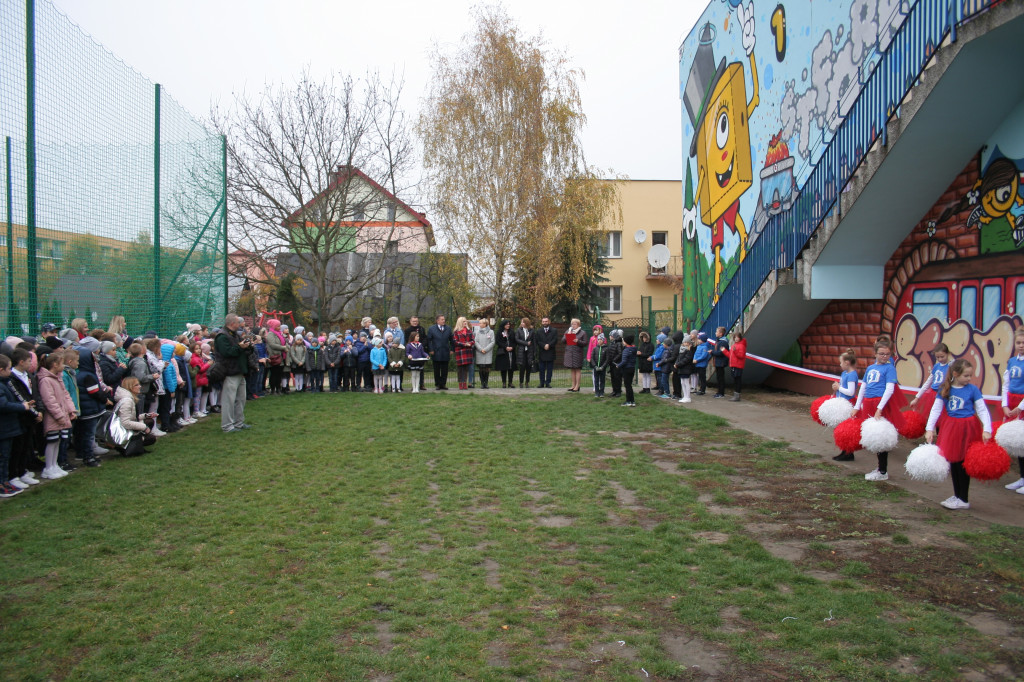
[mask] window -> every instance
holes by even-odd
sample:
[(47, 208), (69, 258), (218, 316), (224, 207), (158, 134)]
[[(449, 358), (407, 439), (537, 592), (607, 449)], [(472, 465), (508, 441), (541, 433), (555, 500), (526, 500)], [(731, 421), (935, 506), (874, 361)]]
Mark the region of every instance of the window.
[(989, 330), (1001, 313), (1002, 301), (1002, 288), (998, 285), (985, 285), (983, 288), (983, 295), (982, 322), (979, 329), (982, 331)]
[(26, 238), (24, 237), (18, 237), (16, 240), (16, 244), (17, 248), (24, 249), (28, 248), (27, 247), (26, 242)]
[(621, 231), (610, 231), (606, 233), (606, 239), (600, 254), (602, 258), (621, 258)]
[(949, 294), (946, 289), (920, 289), (913, 292), (913, 314), (921, 326), (931, 319), (936, 319), (944, 322), (948, 322)]
[(53, 240), (52, 243), (51, 253), (51, 257), (56, 260), (62, 260), (65, 245), (64, 241)]
[(652, 232), (652, 245), (667, 245), (667, 232)]
[(0, 247), (6, 247), (7, 245), (7, 239), (6, 235), (0, 235)]
[(396, 204), (392, 202), (388, 204), (387, 217), (387, 222), (394, 222), (396, 219), (396, 213), (397, 209)]
[(1024, 282), (1016, 284), (1014, 314), (1019, 316), (1024, 315), (1024, 290)]
[(603, 286), (601, 287), (596, 287), (595, 296), (597, 307), (604, 313), (621, 313), (621, 286)]
[(966, 321), (973, 327), (977, 322), (977, 288), (974, 286), (965, 286), (961, 288), (960, 303), (960, 318)]
[(365, 207), (361, 206), (358, 206), (353, 208), (353, 221), (365, 221)]

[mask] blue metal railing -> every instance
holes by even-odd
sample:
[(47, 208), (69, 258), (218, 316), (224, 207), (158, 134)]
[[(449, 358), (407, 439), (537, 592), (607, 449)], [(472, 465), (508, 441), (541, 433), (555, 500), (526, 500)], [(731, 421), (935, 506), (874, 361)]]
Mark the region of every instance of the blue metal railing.
[(718, 325), (731, 330), (771, 271), (791, 267), (815, 231), (830, 214), (841, 209), (838, 198), (876, 140), (887, 145), (887, 122), (898, 114), (898, 107), (918, 80), (928, 61), (947, 36), (955, 42), (957, 26), (988, 7), (983, 7), (966, 17), (964, 4), (973, 7), (980, 3), (970, 0), (918, 0), (910, 9), (907, 16), (861, 89), (808, 178), (791, 208), (770, 218), (758, 240), (749, 248), (745, 260), (720, 294), (720, 298), (701, 325), (702, 331), (711, 334)]

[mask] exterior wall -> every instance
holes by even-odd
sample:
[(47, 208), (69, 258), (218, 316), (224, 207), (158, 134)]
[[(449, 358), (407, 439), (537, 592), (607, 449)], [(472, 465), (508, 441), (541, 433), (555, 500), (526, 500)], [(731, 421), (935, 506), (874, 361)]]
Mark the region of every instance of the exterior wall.
[(734, 0), (710, 3), (680, 48), (680, 96), (683, 101), (684, 233), (684, 319), (704, 319), (764, 229), (770, 216), (789, 209), (879, 59), (915, 0), (804, 0), (761, 4)]
[(966, 357), (975, 368), (975, 382), (986, 394), (998, 394), (1002, 388), (1002, 373), (1012, 350), (1014, 330), (1024, 323), (1024, 191), (1021, 187), (1024, 167), (1024, 102), (967, 165), (887, 261), (884, 277), (885, 295), (881, 301), (833, 301), (798, 339), (805, 367), (835, 373), (839, 353), (851, 346), (857, 353), (862, 371), (872, 356), (872, 344), (879, 333), (891, 334), (896, 344), (896, 367), (901, 384), (920, 385), (930, 372), (933, 362), (932, 351), (939, 342), (947, 343), (954, 357)]
[[(621, 312), (606, 314), (613, 320), (641, 317), (641, 297), (652, 296), (654, 308), (672, 307), (673, 295), (678, 294), (681, 271), (680, 242), (682, 205), (681, 182), (676, 180), (629, 180), (617, 182), (622, 213), (622, 225), (607, 225), (607, 230), (621, 231), (621, 258), (607, 258), (609, 269), (604, 276), (609, 280), (601, 286), (622, 286)], [(648, 254), (651, 248), (653, 232), (667, 232), (666, 244), (672, 253), (672, 260), (666, 268), (664, 275), (649, 277)], [(634, 238), (637, 230), (645, 230), (646, 236), (642, 243), (637, 243)]]

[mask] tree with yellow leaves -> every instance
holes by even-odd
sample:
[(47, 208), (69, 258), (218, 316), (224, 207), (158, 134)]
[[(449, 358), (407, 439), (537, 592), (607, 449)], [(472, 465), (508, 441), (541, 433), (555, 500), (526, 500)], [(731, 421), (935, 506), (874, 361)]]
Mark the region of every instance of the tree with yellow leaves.
[[(454, 53), (435, 52), (432, 83), (418, 126), (424, 143), (424, 162), (438, 226), (450, 250), (469, 254), (469, 276), (494, 302), (494, 314), (499, 318), (515, 296), (519, 304), (539, 315), (546, 313), (567, 265), (560, 256), (559, 225), (568, 192), (583, 194), (597, 186), (588, 170), (579, 143), (579, 132), (586, 120), (581, 108), (578, 81), (582, 74), (570, 68), (564, 55), (549, 50), (541, 38), (524, 37), (501, 7), (486, 7), (476, 10), (476, 28)], [(601, 217), (588, 228), (597, 229)]]

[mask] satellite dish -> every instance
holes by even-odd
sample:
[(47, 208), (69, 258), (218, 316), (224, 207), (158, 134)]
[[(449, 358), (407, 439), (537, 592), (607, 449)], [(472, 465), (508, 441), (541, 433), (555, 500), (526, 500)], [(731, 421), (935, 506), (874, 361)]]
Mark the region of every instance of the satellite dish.
[(649, 250), (647, 259), (649, 264), (652, 268), (659, 269), (664, 268), (669, 263), (671, 255), (669, 248), (665, 245), (659, 244), (654, 246)]
[(646, 231), (642, 229), (638, 229), (634, 234), (634, 240), (637, 244), (641, 244), (645, 242), (647, 237)]

